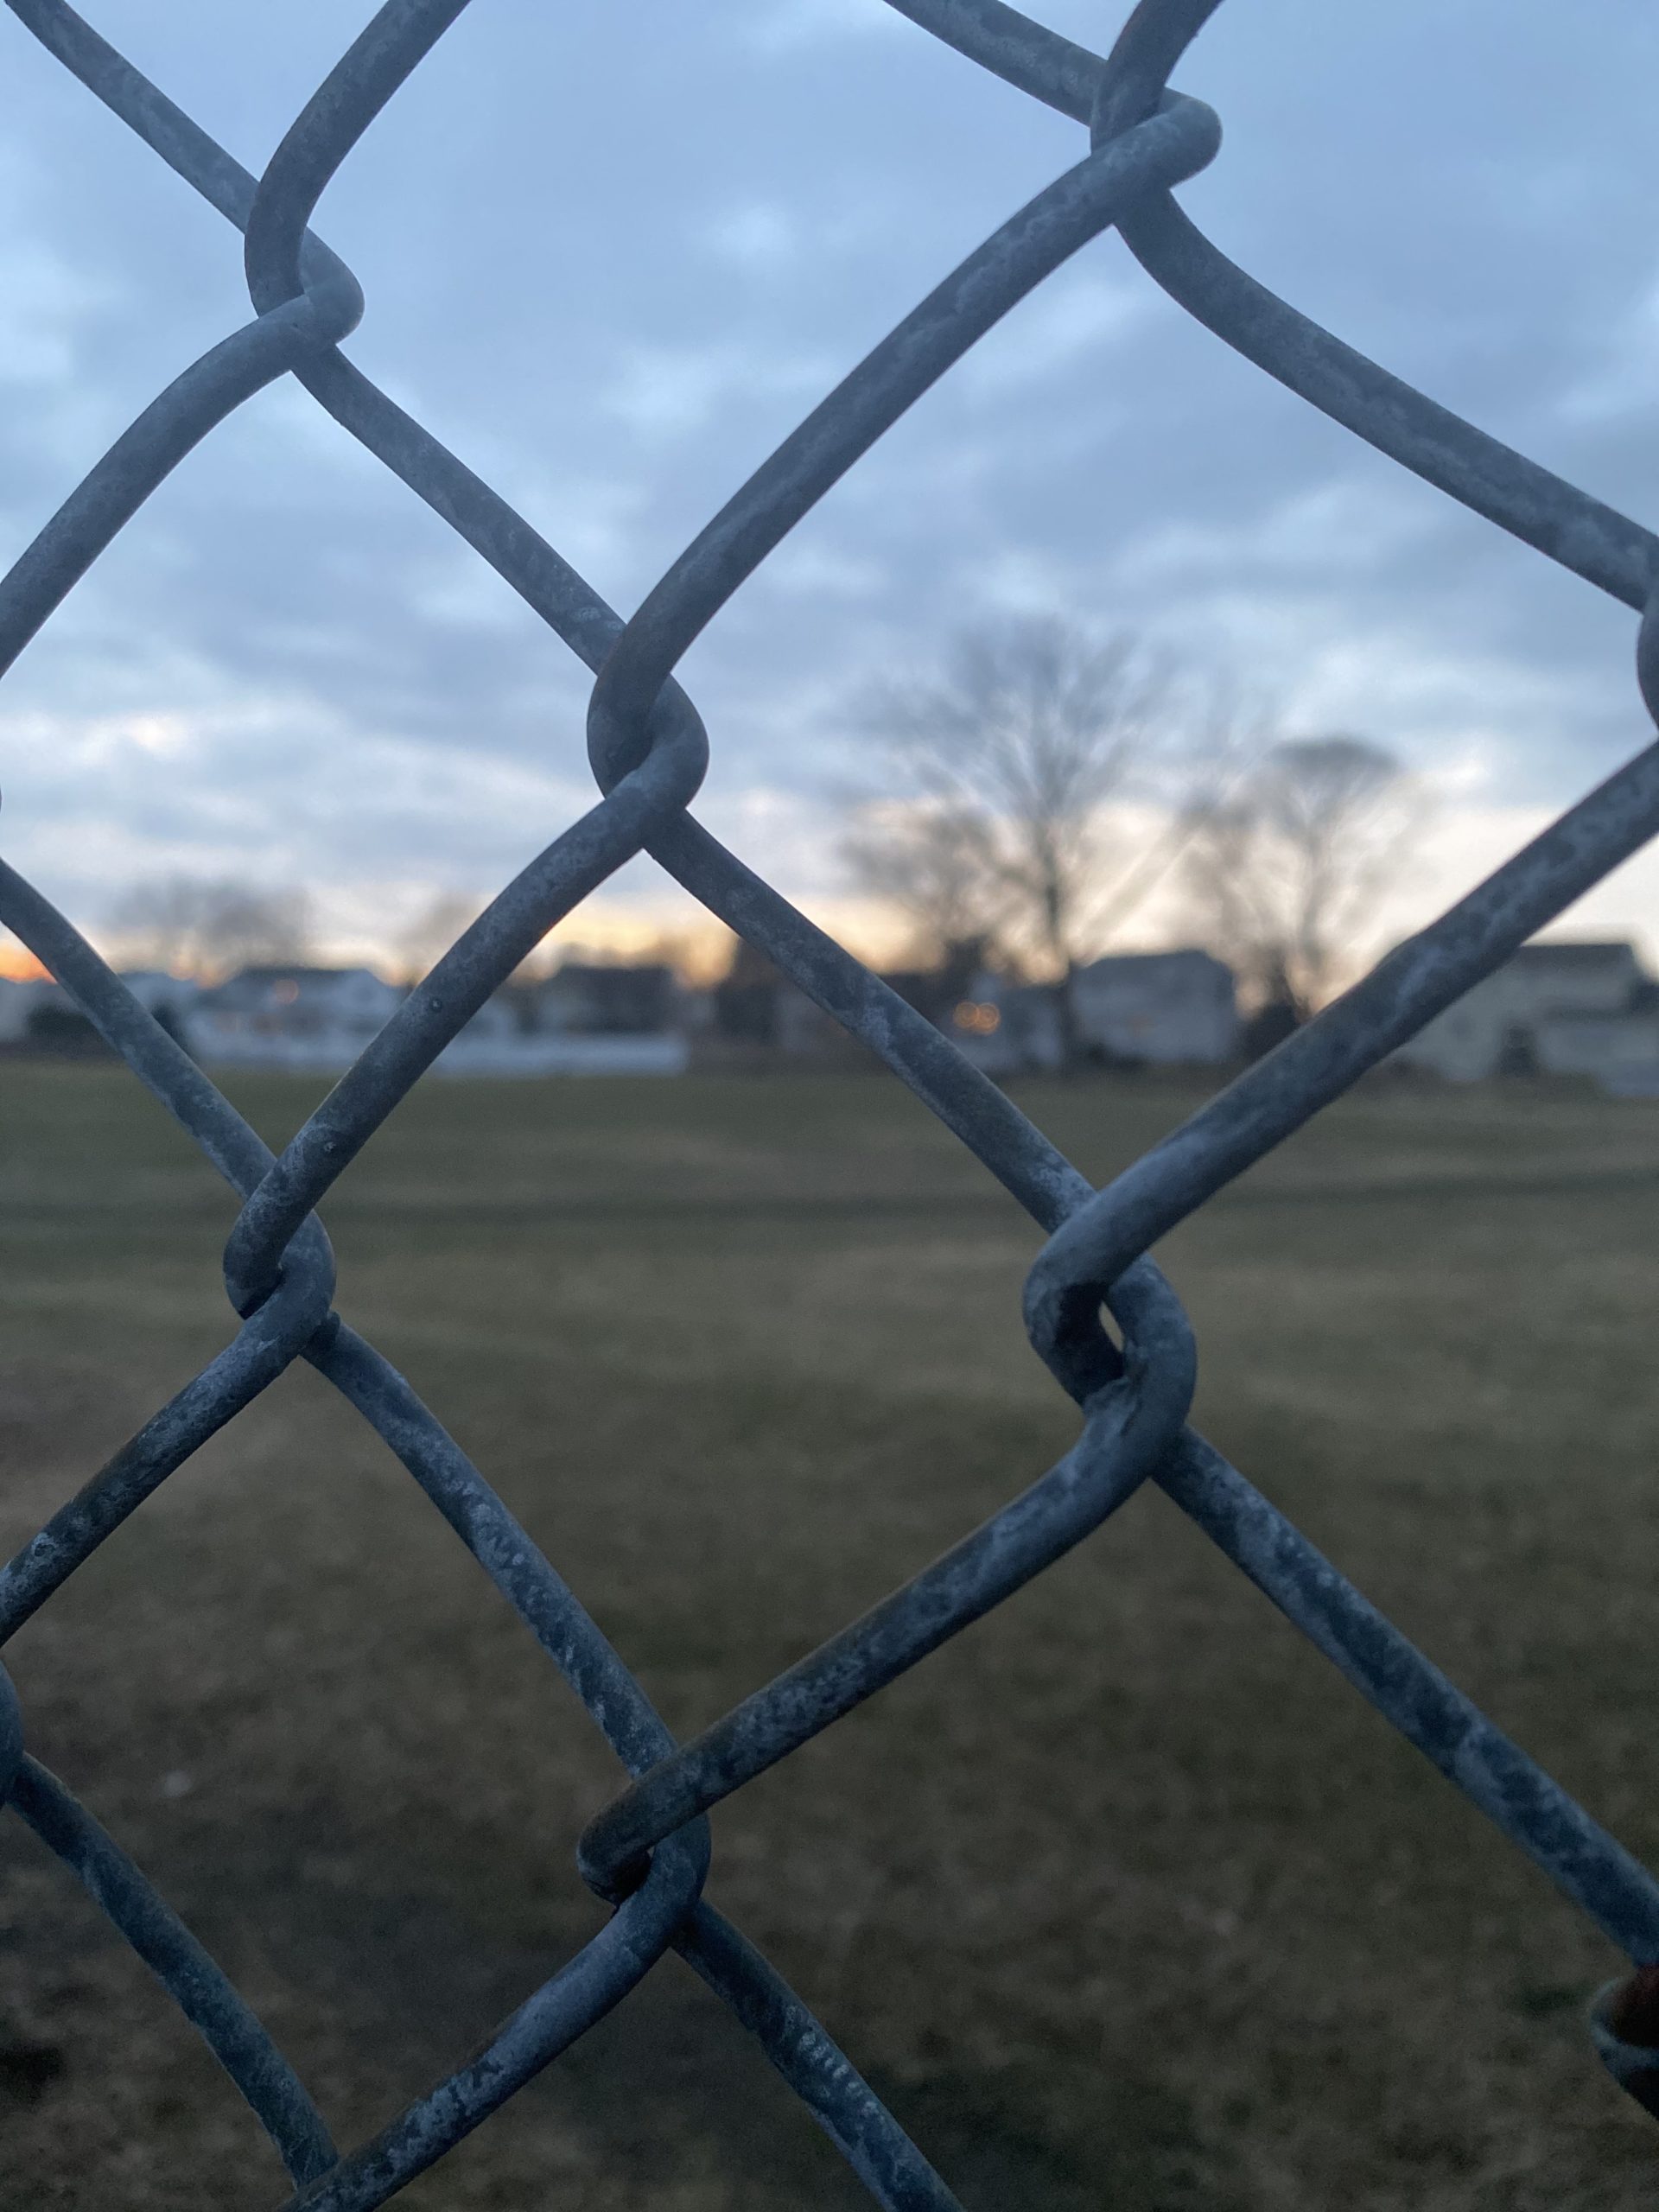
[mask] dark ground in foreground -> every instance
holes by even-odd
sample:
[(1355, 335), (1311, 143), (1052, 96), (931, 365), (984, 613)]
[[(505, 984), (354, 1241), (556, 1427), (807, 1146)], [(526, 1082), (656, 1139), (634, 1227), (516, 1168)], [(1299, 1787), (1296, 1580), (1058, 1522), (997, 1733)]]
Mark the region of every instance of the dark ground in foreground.
[[(717, 1815), (712, 1897), (775, 1956), (976, 2211), (1599, 2212), (1650, 2200), (1659, 2137), (1589, 2055), (1581, 2006), (1617, 1962), (1591, 1928), (1358, 1700), (1158, 1494), (1144, 1493), (1067, 1562)], [(324, 1209), (341, 1259), (340, 1307), (408, 1373), (594, 1611), (676, 1729), (690, 1732), (890, 1587), (1051, 1462), (1076, 1422), (1023, 1338), (1018, 1294), (1037, 1233), (893, 1084), (846, 1078), (423, 1086)], [(617, 1777), (588, 1719), (397, 1465), (313, 1373), (297, 1369), (147, 1506), (10, 1647), (32, 1744), (130, 1848), (258, 2007), (348, 2143), (456, 2062), (597, 1923), (570, 1847)], [(1199, 1331), (1201, 1425), (1348, 1571), (1635, 1850), (1659, 1859), (1655, 1732), (1659, 1110), (1518, 1088), (1477, 1097), (1378, 1090), (1343, 1105), (1164, 1248)], [(0, 1536), (17, 1543), (229, 1334), (218, 1260), (232, 1207), (186, 1142), (118, 1070), (0, 1067)], [(15, 1820), (0, 1826), (0, 2206), (193, 2212), (279, 2202), (280, 2168), (194, 2035), (71, 1881)], [(671, 1959), (619, 2012), (410, 2192), (410, 2206), (693, 2212), (860, 2204), (812, 2127), (711, 1999)], [(1021, 1103), (1095, 1176), (1122, 1164), (1193, 1103), (1173, 1086), (1033, 1087)], [(315, 1094), (278, 1079), (238, 1084), (237, 1100), (277, 1141)]]

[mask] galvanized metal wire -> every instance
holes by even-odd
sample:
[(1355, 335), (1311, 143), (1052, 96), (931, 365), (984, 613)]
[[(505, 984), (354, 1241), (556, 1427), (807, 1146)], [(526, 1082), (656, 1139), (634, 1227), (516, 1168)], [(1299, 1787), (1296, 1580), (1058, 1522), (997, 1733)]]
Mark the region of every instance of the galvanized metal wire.
[[(352, 273), (307, 226), (330, 177), (467, 0), (388, 0), (319, 88), (256, 180), (61, 0), (5, 0), (16, 20), (241, 232), (253, 318), (190, 365), (119, 437), (0, 582), (1, 672), (183, 455), (258, 389), (289, 374), (490, 563), (594, 672), (587, 736), (601, 799), (506, 887), (414, 991), (277, 1157), (58, 911), (0, 862), (0, 912), (244, 1201), (224, 1256), (235, 1335), (0, 1572), (0, 1640), (14, 1632), (174, 1471), (298, 1358), (326, 1376), (396, 1453), (580, 1697), (628, 1779), (581, 1840), (581, 1872), (613, 1911), (603, 1929), (501, 2025), (486, 2048), (365, 2144), (341, 2153), (302, 2082), (211, 1958), (66, 1787), (27, 1755), (15, 1694), (0, 1673), (0, 1796), (74, 1872), (189, 2017), (268, 2133), (292, 2178), (289, 2208), (372, 2208), (398, 2192), (620, 2000), (672, 1948), (728, 2003), (882, 2206), (940, 2209), (957, 2201), (802, 2001), (736, 1929), (703, 1901), (710, 1809), (977, 1618), (1095, 1529), (1146, 1480), (1157, 1483), (1376, 1707), (1548, 1874), (1639, 1969), (1596, 2013), (1597, 2045), (1632, 2094), (1659, 2106), (1659, 1884), (1491, 1722), (1187, 1422), (1193, 1346), (1181, 1305), (1147, 1254), (1154, 1242), (1363, 1076), (1659, 830), (1659, 745), (1649, 746), (1353, 989), (1098, 1191), (944, 1036), (709, 835), (690, 810), (709, 758), (703, 723), (673, 675), (688, 646), (807, 511), (980, 337), (1088, 240), (1115, 225), (1151, 278), (1228, 344), (1394, 460), (1638, 613), (1637, 684), (1659, 718), (1659, 538), (1404, 385), (1262, 288), (1192, 227), (1172, 193), (1217, 154), (1217, 119), (1167, 79), (1220, 0), (1141, 0), (1104, 60), (993, 0), (891, 0), (920, 27), (1089, 129), (1088, 150), (957, 269), (792, 432), (623, 620), (502, 498), (355, 368), (340, 349), (364, 304)], [(681, 1745), (578, 1599), (405, 1380), (334, 1309), (335, 1262), (315, 1207), (447, 1044), (557, 920), (644, 851), (887, 1064), (1050, 1234), (1027, 1283), (1030, 1339), (1083, 1414), (1078, 1441), (1040, 1480), (880, 1605)]]

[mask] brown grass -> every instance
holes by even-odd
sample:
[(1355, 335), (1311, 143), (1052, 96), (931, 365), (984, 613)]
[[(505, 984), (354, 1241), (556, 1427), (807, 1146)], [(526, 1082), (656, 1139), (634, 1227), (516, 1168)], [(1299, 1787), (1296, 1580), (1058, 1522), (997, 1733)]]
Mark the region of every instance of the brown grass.
[[(1595, 2065), (1580, 2013), (1616, 1961), (1594, 1931), (1350, 1692), (1160, 1496), (1145, 1493), (1070, 1560), (716, 1815), (713, 1897), (772, 1954), (976, 2211), (1611, 2212), (1649, 2201), (1658, 2136)], [(1020, 1329), (1018, 1293), (1037, 1233), (894, 1084), (846, 1078), (424, 1086), (325, 1209), (341, 1259), (340, 1306), (409, 1374), (594, 1610), (676, 1728), (692, 1731), (901, 1578), (1048, 1464), (1076, 1425)], [(135, 1854), (257, 2005), (348, 2143), (460, 2059), (596, 1924), (570, 1847), (617, 1776), (588, 1720), (385, 1449), (311, 1373), (298, 1370), (164, 1488), (11, 1647), (32, 1744)], [(1202, 1425), (1379, 1601), (1634, 1849), (1659, 1859), (1655, 1745), (1659, 1112), (1524, 1089), (1475, 1097), (1377, 1090), (1347, 1103), (1172, 1239), (1163, 1255), (1199, 1328)], [(186, 1143), (119, 1071), (8, 1064), (0, 1073), (2, 1535), (15, 1544), (229, 1333), (217, 1262), (232, 1209)], [(0, 2206), (195, 2212), (280, 2202), (280, 2169), (190, 2031), (66, 1874), (15, 1821), (0, 1824)], [(410, 2206), (707, 2212), (864, 2202), (751, 2046), (674, 1961), (409, 2195)], [(1122, 1163), (1192, 1103), (1169, 1085), (1036, 1089), (1023, 1103), (1093, 1174)], [(274, 1078), (236, 1093), (273, 1139), (295, 1125), (311, 1094)]]

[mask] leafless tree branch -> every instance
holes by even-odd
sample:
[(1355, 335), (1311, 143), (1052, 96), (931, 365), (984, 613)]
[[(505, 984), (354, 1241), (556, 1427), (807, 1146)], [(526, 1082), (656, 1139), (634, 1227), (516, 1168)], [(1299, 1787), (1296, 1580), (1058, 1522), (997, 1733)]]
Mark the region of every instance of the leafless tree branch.
[(213, 980), (249, 965), (304, 960), (309, 952), (312, 933), (310, 899), (302, 889), (263, 889), (231, 880), (208, 880), (177, 874), (132, 886), (109, 910), (109, 929), (124, 959), (136, 965)]
[(1382, 895), (1401, 879), (1429, 810), (1427, 794), (1388, 749), (1359, 736), (1333, 734), (1276, 742), (1262, 753), (1227, 791), (1203, 804), (1189, 830), (1183, 868), (1197, 917), (1214, 949), (1236, 967), (1259, 1002), (1285, 1004), (1304, 1019), (1332, 995)]

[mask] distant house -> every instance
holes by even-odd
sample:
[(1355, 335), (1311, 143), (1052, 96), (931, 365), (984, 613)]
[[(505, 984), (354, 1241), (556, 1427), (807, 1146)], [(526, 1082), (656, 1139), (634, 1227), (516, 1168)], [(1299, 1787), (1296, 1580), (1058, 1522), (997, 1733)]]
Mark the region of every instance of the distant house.
[[(1080, 969), (1071, 981), (1071, 1002), (1077, 1039), (1086, 1058), (1119, 1065), (1220, 1065), (1237, 1056), (1240, 1039), (1235, 977), (1227, 965), (1198, 950), (1105, 957)], [(1026, 985), (982, 969), (941, 1023), (970, 1058), (992, 1075), (1058, 1068), (1065, 1056), (1058, 985)]]
[(673, 969), (665, 964), (614, 965), (572, 962), (561, 966), (536, 992), (535, 1027), (543, 1033), (585, 1036), (637, 1036), (671, 1034), (679, 1025), (679, 983)]
[(435, 1063), (435, 1073), (491, 1076), (572, 1074), (672, 1075), (683, 1072), (690, 1060), (681, 992), (672, 970), (664, 967), (600, 967), (573, 963), (541, 984), (505, 987), (482, 1006)]
[[(536, 988), (508, 986), (486, 1001), (438, 1057), (434, 1071), (452, 1075), (531, 1076), (560, 1073), (677, 1073), (686, 1066), (690, 1051), (676, 1016), (675, 980), (668, 969), (575, 968)], [(281, 1070), (338, 1073), (352, 1065), (408, 995), (370, 969), (288, 965), (251, 968), (198, 998), (188, 1014), (188, 1041), (201, 1059)]]
[(433, 1065), (438, 1071), (452, 1073), (494, 1073), (502, 1064), (511, 1067), (531, 1025), (531, 1002), (528, 995), (508, 988), (493, 994), (465, 1024)]
[[(67, 990), (48, 977), (18, 981), (0, 976), (0, 1046), (54, 1054), (106, 1052), (107, 1046)], [(187, 1016), (200, 988), (193, 981), (156, 970), (121, 971), (118, 978), (175, 1039), (189, 1048)]]
[[(101, 1052), (109, 1049), (66, 989), (48, 976), (21, 981), (0, 977), (0, 1045), (51, 1053)], [(188, 1045), (187, 1013), (199, 989), (194, 982), (158, 970), (122, 971), (118, 978), (176, 1040)]]
[(981, 951), (976, 948), (966, 948), (936, 968), (883, 971), (880, 979), (911, 1006), (938, 1027), (950, 1029), (957, 1007), (973, 999), (976, 988), (986, 973)]
[(46, 987), (39, 980), (18, 980), (0, 976), (0, 1044), (15, 1045), (23, 1042), (28, 1036), (30, 1014)]
[(1541, 1072), (1590, 1077), (1611, 1093), (1659, 1096), (1659, 984), (1645, 974), (1634, 946), (1624, 940), (1530, 943), (1427, 1025), (1395, 1055), (1397, 1060), (1456, 1083), (1478, 1081), (1504, 1073)]
[(1586, 1075), (1594, 1079), (1603, 1090), (1614, 1096), (1659, 1096), (1659, 982), (1646, 979), (1635, 989), (1624, 1008), (1614, 1014), (1566, 1011), (1544, 1017), (1536, 1027), (1536, 1051), (1538, 1068), (1548, 1073)]
[(131, 994), (173, 1039), (190, 1048), (190, 1023), (194, 1008), (202, 989), (193, 979), (181, 978), (162, 970), (121, 970), (119, 979)]
[(778, 1046), (783, 1043), (779, 1010), (782, 995), (792, 988), (775, 966), (740, 940), (729, 971), (715, 986), (711, 994), (710, 1033), (725, 1044), (738, 1046)]
[(68, 992), (53, 978), (43, 977), (13, 984), (0, 1001), (0, 1039), (16, 1050), (54, 1057), (105, 1056), (111, 1049)]
[(493, 994), (463, 1027), (454, 1041), (457, 1045), (467, 1042), (494, 1046), (510, 1046), (535, 1030), (535, 1002), (530, 994), (504, 989)]
[(936, 969), (887, 971), (880, 980), (947, 1035), (978, 1066), (995, 1076), (1058, 1066), (1061, 1058), (1059, 1021), (1049, 988), (1020, 984), (1010, 976), (985, 967), (981, 948), (965, 945), (957, 955)]
[(337, 1072), (350, 1065), (398, 1007), (406, 994), (366, 968), (332, 968), (293, 964), (251, 967), (196, 997), (187, 1012), (188, 1042), (200, 1058), (303, 1071)]
[(1065, 1056), (1057, 989), (1052, 986), (1024, 984), (1000, 973), (982, 969), (969, 978), (961, 995), (936, 1017), (939, 1025), (972, 1062), (992, 1077), (1058, 1070)]
[(856, 1055), (846, 1032), (760, 952), (740, 939), (729, 972), (713, 988), (701, 1039), (704, 1049), (718, 1058), (755, 1059), (773, 1052), (791, 1059), (830, 1062), (853, 1059)]
[(1232, 1059), (1238, 1052), (1240, 1027), (1235, 974), (1225, 963), (1198, 949), (1108, 956), (1079, 969), (1071, 983), (1074, 1016), (1080, 1041), (1087, 1052), (1108, 1062), (1161, 1065), (1217, 1065)]
[(664, 963), (631, 964), (568, 962), (531, 993), (519, 1050), (528, 1057), (527, 1071), (605, 1074), (674, 1075), (685, 1071), (690, 1059), (686, 998), (674, 969)]

